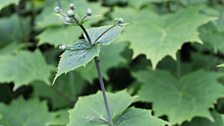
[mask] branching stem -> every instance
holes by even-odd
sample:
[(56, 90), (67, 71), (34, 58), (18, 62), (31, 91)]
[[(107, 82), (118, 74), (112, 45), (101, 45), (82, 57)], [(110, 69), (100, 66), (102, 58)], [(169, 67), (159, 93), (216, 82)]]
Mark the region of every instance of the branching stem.
[(95, 44), (101, 37), (113, 28), (116, 26), (114, 25), (112, 26), (106, 30), (99, 36), (98, 37), (93, 43)]
[(87, 31), (84, 26), (80, 24), (81, 25), (79, 25), (81, 29), (82, 29), (84, 33), (87, 38), (89, 44), (93, 43), (90, 41), (92, 41)]
[[(104, 83), (102, 75), (102, 73), (100, 65), (100, 61), (98, 57), (95, 57), (94, 60), (95, 62), (98, 75), (98, 77), (100, 85), (102, 92), (103, 97), (105, 106), (107, 113), (108, 117), (108, 121), (110, 125), (110, 126), (114, 126), (112, 119), (112, 115), (110, 109), (107, 97)], [(86, 36), (89, 43), (92, 44), (92, 41), (87, 31), (83, 25), (81, 24), (79, 24), (80, 27), (83, 31), (85, 35)]]

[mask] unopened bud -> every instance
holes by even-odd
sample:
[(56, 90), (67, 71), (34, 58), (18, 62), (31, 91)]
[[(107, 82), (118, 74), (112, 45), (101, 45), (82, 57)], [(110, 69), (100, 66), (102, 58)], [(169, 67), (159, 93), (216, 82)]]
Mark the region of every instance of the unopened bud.
[(67, 13), (68, 16), (70, 17), (74, 16), (74, 11), (72, 10), (68, 10)]
[(67, 48), (67, 46), (65, 45), (61, 45), (60, 44), (59, 49), (64, 50), (68, 49)]
[(72, 2), (69, 6), (71, 10), (74, 10), (75, 8), (73, 3)]
[(91, 9), (89, 7), (86, 11), (86, 15), (88, 16), (92, 16), (92, 12), (93, 13)]
[(123, 24), (124, 22), (123, 18), (119, 18), (118, 20), (117, 18), (117, 23), (119, 24)]
[(63, 10), (58, 6), (56, 6), (54, 10), (55, 10), (56, 13), (59, 13)]

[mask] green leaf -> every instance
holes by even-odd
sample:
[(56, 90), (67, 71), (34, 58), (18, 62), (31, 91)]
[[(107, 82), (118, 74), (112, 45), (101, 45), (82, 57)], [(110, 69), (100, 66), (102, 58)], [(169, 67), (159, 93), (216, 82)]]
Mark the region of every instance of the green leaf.
[(194, 52), (192, 52), (191, 55), (191, 60), (193, 67), (193, 69), (200, 69), (211, 70), (215, 70), (217, 69), (217, 65), (223, 63), (224, 61), (224, 60), (221, 59), (217, 57), (212, 54), (202, 54)]
[[(107, 114), (105, 110), (104, 104), (101, 92), (98, 92), (97, 94), (79, 98), (79, 99), (76, 104), (75, 108), (70, 111), (70, 121), (68, 125), (69, 126), (96, 126), (96, 123), (101, 122), (100, 124), (103, 126), (104, 122), (105, 124), (107, 119)], [(130, 96), (126, 91), (122, 91), (115, 94), (107, 93), (108, 98), (111, 112), (113, 119), (122, 114), (127, 108), (134, 100), (135, 98)]]
[(3, 55), (15, 53), (21, 49), (27, 46), (25, 45), (27, 44), (21, 43), (13, 42), (11, 43), (10, 43), (6, 45), (2, 48), (0, 50), (0, 55)]
[[(171, 73), (173, 75), (177, 77), (179, 77), (187, 74), (192, 72), (193, 70), (193, 63), (191, 62), (183, 62), (179, 60), (181, 59), (177, 59), (177, 61), (176, 61), (172, 58), (169, 56), (164, 58), (160, 61), (162, 62), (159, 62), (158, 66), (157, 66), (159, 70), (167, 71)], [(196, 61), (195, 61), (195, 62), (199, 63)], [(142, 70), (144, 70), (143, 68)], [(201, 67), (200, 68), (201, 70)]]
[(116, 8), (113, 17), (122, 17), (131, 24), (127, 26), (125, 33), (121, 36), (121, 40), (127, 40), (131, 42), (131, 47), (134, 51), (134, 57), (140, 54), (145, 54), (152, 62), (153, 68), (155, 68), (158, 62), (163, 58), (168, 55), (176, 59), (176, 51), (180, 49), (182, 45), (186, 42), (201, 42), (197, 28), (203, 24), (207, 23), (209, 21), (215, 19), (204, 15), (199, 13), (201, 7), (195, 6), (197, 7), (191, 7), (183, 9), (173, 14), (165, 15), (162, 16), (157, 14), (151, 10), (147, 9), (147, 8), (140, 11), (134, 10), (129, 8), (123, 9)]
[[(123, 27), (119, 26), (114, 26), (110, 25), (108, 26), (104, 26), (93, 28), (87, 29), (87, 32), (89, 35), (92, 43), (96, 43), (100, 45), (107, 45), (112, 43), (112, 41), (116, 39), (121, 33), (123, 29)], [(87, 37), (85, 36), (86, 41), (88, 41)]]
[(38, 44), (41, 45), (47, 43), (55, 46), (55, 47), (61, 44), (71, 44), (73, 41), (78, 39), (81, 35), (81, 31), (78, 27), (66, 26), (62, 26), (60, 27), (56, 27), (48, 28), (45, 30), (39, 35), (38, 36), (39, 41)]
[(207, 24), (200, 28), (200, 36), (203, 41), (210, 44), (214, 47), (216, 51), (218, 50), (224, 52), (224, 29), (223, 31), (219, 31), (217, 27), (214, 25), (215, 24), (211, 22)]
[(50, 104), (53, 110), (54, 109), (67, 108), (73, 106), (78, 97), (78, 95), (82, 93), (83, 90), (86, 85), (82, 77), (77, 72), (73, 71), (74, 72), (71, 72), (66, 75), (64, 75), (60, 76), (53, 86), (49, 86), (43, 83), (34, 83), (32, 84), (33, 88), (33, 96), (35, 97), (39, 97), (48, 99)]
[(142, 5), (153, 2), (157, 2), (155, 3), (170, 1), (168, 0), (128, 0), (129, 4), (132, 6), (137, 7), (135, 8), (140, 8)]
[[(121, 54), (125, 49), (127, 47), (127, 43), (114, 43), (109, 46), (102, 46), (101, 48), (101, 52), (99, 57), (100, 61), (100, 63), (102, 70), (103, 77), (108, 80), (109, 79), (107, 73), (110, 68), (115, 67), (122, 63), (126, 63), (127, 62), (124, 57), (121, 56)], [(95, 63), (93, 61), (89, 63), (85, 68), (80, 68), (76, 70), (81, 74), (83, 78), (91, 83), (94, 79), (98, 77), (97, 75)]]
[[(84, 16), (87, 8), (91, 8), (95, 15), (101, 15), (105, 14), (108, 10), (108, 9), (102, 6), (101, 5), (100, 3), (92, 2), (91, 3), (86, 0), (63, 0), (62, 2), (61, 0), (62, 8), (66, 13), (68, 7), (70, 3), (74, 3), (75, 7), (76, 7), (76, 11), (81, 17)], [(59, 17), (56, 16), (56, 14), (54, 10), (55, 6), (57, 6), (57, 1), (53, 1), (53, 2), (46, 1), (46, 8), (45, 6), (44, 10), (38, 19), (37, 23), (37, 27), (42, 28), (52, 26), (59, 26), (63, 23), (62, 22)], [(99, 21), (101, 19), (97, 18), (90, 22), (93, 23), (95, 23)], [(90, 23), (86, 23), (89, 24), (91, 24)]]
[[(222, 11), (219, 13), (219, 19), (217, 21), (213, 22), (219, 32), (224, 32), (224, 22), (223, 24), (224, 20), (224, 10), (220, 10)], [(218, 10), (218, 12), (219, 12), (219, 11)]]
[(10, 42), (27, 42), (29, 37), (30, 31), (30, 22), (29, 24), (30, 19), (28, 18), (22, 18), (17, 15), (12, 15), (12, 16), (4, 18), (1, 18), (0, 23), (0, 34), (1, 32), (0, 39), (0, 46), (6, 44), (8, 44)]
[(126, 111), (126, 112), (119, 117), (116, 121), (115, 126), (163, 126), (168, 123), (166, 123), (166, 122), (152, 116), (151, 117), (151, 112), (147, 110), (135, 108), (131, 108), (127, 110)]
[(7, 6), (11, 4), (16, 4), (16, 6), (19, 2), (19, 0), (1, 0), (0, 9), (1, 12), (1, 8), (2, 9)]
[(69, 121), (69, 115), (68, 110), (62, 110), (58, 111), (53, 113), (53, 114), (55, 118), (54, 118), (49, 122), (50, 126), (66, 126), (66, 125)]
[(0, 103), (0, 116), (1, 114), (2, 118), (0, 118), (0, 126), (1, 124), (4, 126), (49, 126), (49, 122), (54, 118), (54, 115), (53, 114), (49, 112), (47, 107), (46, 102), (41, 102), (37, 99), (26, 101), (22, 98), (19, 98), (11, 103), (10, 105), (7, 105)]
[(123, 4), (127, 2), (127, 0), (104, 0), (103, 2), (107, 5), (111, 6), (119, 4)]
[(97, 45), (91, 45), (87, 42), (84, 40), (79, 40), (79, 41), (74, 43), (74, 44), (69, 45), (69, 48), (71, 48), (71, 50), (66, 50), (61, 56), (61, 58), (58, 66), (58, 70), (53, 83), (54, 83), (58, 76), (59, 77), (61, 74), (65, 73), (65, 74), (79, 67), (84, 66), (90, 62), (94, 57), (98, 56), (100, 51), (100, 47)]
[[(141, 126), (164, 126), (165, 122), (156, 118), (151, 116), (149, 111), (145, 110), (137, 109), (135, 108), (127, 109), (129, 105), (133, 102), (134, 102), (135, 98), (130, 96), (126, 91), (122, 91), (114, 94), (108, 93), (107, 94), (111, 111), (112, 113), (113, 121), (115, 122), (115, 126), (136, 126), (136, 124), (140, 125)], [(107, 115), (105, 109), (103, 100), (101, 92), (98, 92), (97, 94), (84, 97), (81, 97), (76, 104), (75, 108), (70, 111), (70, 121), (68, 125), (69, 126), (73, 126), (77, 125), (84, 126), (108, 126), (107, 119)]]
[(0, 81), (1, 83), (5, 83), (14, 82), (15, 85), (14, 88), (15, 89), (22, 85), (28, 84), (34, 81), (43, 81), (48, 84), (49, 84), (49, 79), (51, 72), (53, 69), (53, 67), (49, 65), (47, 65), (44, 58), (39, 50), (35, 50), (37, 51), (31, 53), (31, 52), (22, 51), (15, 54), (8, 55), (4, 55), (0, 56), (0, 70), (1, 68), (0, 75)]
[[(139, 82), (143, 84), (141, 88), (138, 93), (139, 96), (142, 101), (151, 102), (153, 103), (153, 107), (155, 111), (155, 115), (158, 116), (167, 115), (169, 120), (172, 124), (181, 124), (182, 122), (191, 120), (193, 117), (198, 116), (212, 119), (208, 108), (213, 107), (213, 103), (215, 103), (217, 99), (223, 96), (224, 91), (224, 87), (219, 83), (217, 79), (222, 76), (220, 74), (211, 72), (199, 71), (194, 72), (190, 74), (186, 75), (179, 79), (177, 79), (170, 74), (166, 72), (145, 70), (137, 73), (135, 75)], [(160, 93), (158, 96), (158, 91)]]
[(208, 2), (208, 0), (180, 0), (181, 3), (186, 6), (189, 5), (187, 6), (191, 5), (200, 4)]
[(203, 118), (201, 118), (197, 117), (190, 121), (191, 122), (186, 122), (181, 125), (182, 126), (223, 126), (224, 124), (224, 116), (214, 111), (213, 110), (212, 114), (214, 121), (211, 121), (207, 119)]

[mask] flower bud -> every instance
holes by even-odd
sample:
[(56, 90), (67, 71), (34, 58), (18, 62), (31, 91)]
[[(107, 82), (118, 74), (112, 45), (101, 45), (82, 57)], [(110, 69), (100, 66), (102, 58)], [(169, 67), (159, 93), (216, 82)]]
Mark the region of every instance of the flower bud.
[(55, 10), (56, 13), (59, 13), (63, 10), (58, 6), (56, 6), (54, 10)]
[(118, 18), (117, 21), (118, 24), (123, 24), (124, 22), (123, 18)]
[(93, 13), (91, 9), (89, 7), (86, 11), (86, 15), (88, 16), (92, 16), (92, 12)]
[(59, 49), (64, 50), (68, 49), (67, 48), (67, 46), (65, 45), (61, 45), (60, 44)]
[(73, 3), (72, 2), (69, 6), (71, 10), (74, 10), (75, 8)]
[(67, 13), (68, 16), (70, 17), (74, 16), (74, 11), (72, 10), (68, 10)]

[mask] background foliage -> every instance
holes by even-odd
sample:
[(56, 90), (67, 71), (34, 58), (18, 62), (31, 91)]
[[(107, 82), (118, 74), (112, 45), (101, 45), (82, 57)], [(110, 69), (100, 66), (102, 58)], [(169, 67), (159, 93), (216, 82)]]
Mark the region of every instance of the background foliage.
[(112, 110), (113, 119), (116, 126), (162, 126), (166, 125), (177, 126), (224, 126), (224, 73), (222, 67), (216, 67), (224, 62), (224, 0), (87, 0), (0, 0), (0, 126), (95, 126), (99, 125), (104, 126), (108, 126), (105, 122), (106, 115), (100, 93), (96, 70), (93, 62), (90, 62), (86, 67), (82, 67), (58, 78), (53, 86), (49, 86), (52, 82), (56, 73), (56, 66), (58, 62), (61, 51), (56, 48), (61, 44), (69, 44), (83, 37), (79, 28), (71, 26), (65, 25), (55, 15), (54, 8), (59, 2), (64, 10), (68, 9), (69, 2), (76, 5), (78, 13), (83, 14), (87, 8), (92, 8), (94, 14), (101, 16), (89, 21), (85, 26), (92, 27), (109, 24), (116, 17), (122, 17), (128, 24), (123, 33), (118, 40), (109, 46), (102, 46), (100, 56), (103, 74), (106, 86), (108, 92), (109, 100)]

